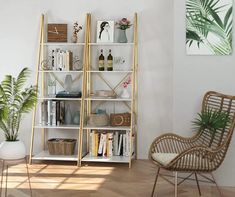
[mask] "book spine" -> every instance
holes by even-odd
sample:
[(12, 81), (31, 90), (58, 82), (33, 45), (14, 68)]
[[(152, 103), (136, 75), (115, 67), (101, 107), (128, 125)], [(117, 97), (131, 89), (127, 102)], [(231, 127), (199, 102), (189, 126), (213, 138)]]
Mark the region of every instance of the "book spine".
[(68, 71), (67, 68), (66, 63), (67, 65), (66, 51), (62, 51), (62, 56), (63, 60), (62, 58), (63, 64), (62, 63), (63, 66), (63, 70)]
[(66, 50), (65, 58), (66, 56), (65, 60), (66, 58), (65, 65), (65, 70), (67, 71), (71, 70), (69, 68), (69, 50)]
[(118, 153), (118, 140), (119, 136), (118, 138), (119, 134), (118, 132), (115, 132), (114, 137), (114, 155), (116, 155), (117, 157)]
[(72, 71), (73, 69), (73, 52), (69, 51), (69, 70)]
[(93, 133), (94, 135), (93, 131), (91, 131), (89, 137), (89, 155), (92, 156), (93, 156), (92, 151), (93, 153), (92, 149), (93, 151), (93, 142), (94, 144), (93, 139)]
[(106, 156), (107, 144), (107, 134), (103, 134), (103, 154), (101, 155)]
[(113, 156), (113, 141), (114, 141), (113, 137), (113, 133), (109, 133), (108, 138), (108, 150), (109, 150), (107, 154), (110, 158), (111, 157)]
[(47, 101), (47, 125), (51, 125), (51, 101)]
[(95, 133), (97, 132), (93, 131), (92, 134), (93, 132), (92, 137), (92, 156), (93, 156), (97, 155), (95, 153), (95, 140), (96, 142), (95, 137)]
[(123, 134), (120, 134), (120, 136), (118, 148), (118, 154), (116, 155), (120, 156), (121, 155), (122, 143), (123, 138)]
[(60, 101), (57, 101), (56, 104), (56, 125), (60, 125)]
[(123, 156), (126, 156), (126, 134), (123, 134)]
[(56, 126), (56, 101), (52, 101), (51, 104), (51, 120), (52, 118), (51, 123), (53, 126)]
[(65, 122), (65, 101), (60, 101), (60, 120), (59, 118), (60, 124), (64, 124)]
[(52, 70), (55, 70), (56, 69), (55, 64), (55, 50), (52, 50)]
[(95, 133), (95, 155), (93, 156), (98, 156), (98, 152), (99, 138), (99, 134), (97, 133)]
[(100, 137), (98, 151), (98, 156), (102, 156), (103, 148), (104, 138), (104, 134), (101, 134)]
[(59, 49), (57, 48), (55, 52), (55, 70), (59, 70), (58, 66), (59, 58)]

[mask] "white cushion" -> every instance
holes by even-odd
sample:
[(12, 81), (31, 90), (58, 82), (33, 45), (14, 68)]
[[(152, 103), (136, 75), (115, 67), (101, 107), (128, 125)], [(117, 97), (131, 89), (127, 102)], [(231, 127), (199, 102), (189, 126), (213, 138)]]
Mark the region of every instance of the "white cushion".
[(153, 159), (165, 166), (169, 164), (172, 160), (178, 156), (178, 154), (176, 153), (153, 153), (152, 156)]

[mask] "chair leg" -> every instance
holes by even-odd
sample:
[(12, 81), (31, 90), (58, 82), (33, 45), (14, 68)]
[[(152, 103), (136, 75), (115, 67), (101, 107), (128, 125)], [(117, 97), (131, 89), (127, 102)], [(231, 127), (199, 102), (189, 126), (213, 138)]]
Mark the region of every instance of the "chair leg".
[(160, 170), (160, 167), (159, 167), (156, 175), (154, 185), (152, 191), (151, 197), (155, 196), (154, 195), (154, 193), (156, 185), (158, 178)]
[(219, 193), (221, 197), (223, 196), (221, 191), (214, 177), (213, 173), (211, 173), (211, 175), (213, 179)]
[(175, 197), (179, 196), (178, 195), (177, 188), (178, 190), (177, 186), (178, 187), (177, 174), (178, 174), (176, 170), (175, 175)]
[(197, 174), (195, 171), (195, 178), (197, 185), (199, 193), (200, 197), (201, 196), (201, 192), (198, 179)]

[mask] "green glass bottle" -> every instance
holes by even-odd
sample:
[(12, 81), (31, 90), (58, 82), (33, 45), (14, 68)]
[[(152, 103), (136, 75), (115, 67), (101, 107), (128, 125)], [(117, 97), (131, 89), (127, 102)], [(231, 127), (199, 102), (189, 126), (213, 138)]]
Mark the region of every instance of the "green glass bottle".
[(113, 71), (113, 56), (111, 54), (111, 49), (109, 49), (109, 54), (107, 58), (107, 64), (108, 62), (107, 69), (109, 71)]
[(104, 60), (103, 49), (101, 49), (101, 53), (99, 57), (99, 71), (104, 71)]

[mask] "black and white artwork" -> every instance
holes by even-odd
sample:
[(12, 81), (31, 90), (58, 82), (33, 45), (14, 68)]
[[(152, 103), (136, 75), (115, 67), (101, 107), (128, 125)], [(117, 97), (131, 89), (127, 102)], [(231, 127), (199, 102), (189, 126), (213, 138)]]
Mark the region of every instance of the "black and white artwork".
[(114, 42), (114, 21), (98, 21), (97, 24), (97, 43), (110, 43)]

